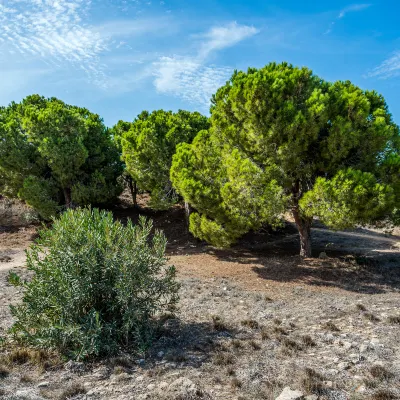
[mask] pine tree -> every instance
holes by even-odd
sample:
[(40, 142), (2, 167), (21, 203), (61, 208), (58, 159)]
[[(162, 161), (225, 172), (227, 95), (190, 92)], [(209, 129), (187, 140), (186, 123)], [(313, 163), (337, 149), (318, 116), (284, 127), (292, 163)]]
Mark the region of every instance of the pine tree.
[(367, 224), (391, 215), (400, 202), (400, 143), (399, 128), (393, 121), (383, 97), (372, 91), (363, 91), (348, 81), (331, 83), (325, 82), (306, 68), (296, 68), (286, 63), (278, 64), (272, 63), (259, 70), (251, 68), (246, 72), (235, 72), (229, 82), (216, 92), (211, 109), (211, 129), (199, 134), (192, 143), (178, 146), (171, 170), (171, 179), (175, 188), (196, 211), (191, 215), (190, 230), (196, 236), (218, 246), (228, 246), (247, 231), (259, 229), (263, 224), (279, 225), (285, 212), (291, 212), (299, 232), (302, 256), (311, 256), (311, 229), (313, 218), (317, 217), (329, 227), (335, 229), (352, 227), (357, 224)]

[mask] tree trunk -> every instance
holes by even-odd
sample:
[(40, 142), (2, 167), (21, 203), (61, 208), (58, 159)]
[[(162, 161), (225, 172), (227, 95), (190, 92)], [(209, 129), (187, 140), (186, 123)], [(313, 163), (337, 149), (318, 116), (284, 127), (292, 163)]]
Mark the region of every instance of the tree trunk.
[(301, 218), (297, 212), (293, 210), (293, 214), (299, 234), (300, 240), (300, 257), (312, 257), (311, 226), (311, 219), (307, 219)]
[(131, 177), (129, 177), (128, 182), (129, 187), (131, 194), (133, 202), (134, 209), (135, 208), (137, 208), (137, 185), (136, 181), (133, 181)]
[(312, 218), (306, 218), (301, 215), (299, 204), (299, 199), (301, 195), (300, 190), (300, 183), (298, 180), (293, 186), (293, 204), (292, 213), (299, 233), (300, 241), (300, 257), (312, 257), (311, 228), (312, 222)]
[(71, 190), (70, 188), (64, 188), (64, 193), (65, 205), (67, 209), (71, 208), (72, 207)]
[(192, 211), (192, 209), (189, 203), (187, 202), (184, 203), (185, 213), (185, 220), (187, 229), (189, 229), (190, 217), (190, 215)]

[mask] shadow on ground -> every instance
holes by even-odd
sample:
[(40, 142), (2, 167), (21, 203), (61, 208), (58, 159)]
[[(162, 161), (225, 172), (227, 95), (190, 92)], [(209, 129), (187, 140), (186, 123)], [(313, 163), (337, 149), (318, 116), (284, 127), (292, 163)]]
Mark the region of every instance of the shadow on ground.
[[(304, 259), (299, 257), (299, 240), (296, 228), (292, 223), (287, 223), (285, 227), (275, 231), (266, 228), (258, 232), (249, 232), (235, 245), (230, 249), (216, 249), (193, 237), (187, 230), (183, 208), (176, 206), (166, 212), (155, 212), (144, 207), (138, 210), (122, 204), (113, 210), (115, 217), (123, 221), (132, 220), (137, 222), (139, 215), (144, 215), (153, 220), (155, 228), (164, 230), (168, 240), (167, 252), (171, 255), (209, 255), (221, 261), (248, 265), (259, 278), (280, 282), (297, 282), (317, 286), (337, 287), (349, 291), (365, 293), (381, 293), (400, 289), (400, 248), (395, 246), (400, 242), (400, 236), (391, 235), (363, 228), (347, 231), (331, 231), (317, 221), (313, 228), (313, 259)], [(329, 258), (321, 259), (317, 258), (323, 251)]]

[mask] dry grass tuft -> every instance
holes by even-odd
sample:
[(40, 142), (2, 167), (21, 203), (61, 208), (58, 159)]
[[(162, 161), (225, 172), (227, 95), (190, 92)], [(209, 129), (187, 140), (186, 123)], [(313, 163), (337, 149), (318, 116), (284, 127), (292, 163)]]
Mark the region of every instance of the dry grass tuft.
[(212, 316), (212, 321), (214, 330), (219, 331), (228, 331), (229, 329), (228, 327), (222, 319), (221, 317), (217, 316)]
[(110, 359), (110, 364), (114, 367), (122, 367), (128, 369), (132, 368), (134, 365), (134, 363), (128, 357), (124, 357), (123, 356), (119, 357), (115, 357)]
[(282, 324), (282, 320), (281, 320), (278, 318), (274, 318), (273, 323), (276, 325), (281, 325)]
[(227, 375), (230, 376), (234, 376), (236, 375), (236, 371), (231, 367), (230, 366), (227, 370)]
[(235, 339), (234, 338), (231, 342), (231, 346), (235, 349), (237, 350), (243, 348), (244, 346), (241, 340)]
[(310, 335), (305, 335), (303, 336), (302, 336), (301, 340), (304, 345), (308, 347), (312, 347), (316, 346), (316, 343)]
[(56, 354), (43, 350), (39, 350), (22, 347), (14, 347), (2, 358), (2, 362), (6, 365), (11, 366), (29, 364), (44, 370), (61, 364), (61, 360)]
[(75, 383), (66, 388), (60, 395), (58, 398), (60, 400), (67, 400), (72, 398), (78, 395), (87, 393), (86, 392), (86, 390), (82, 385)]
[(249, 346), (250, 345), (252, 349), (256, 350), (260, 350), (261, 348), (261, 347), (260, 343), (256, 342), (258, 341), (252, 340), (249, 342)]
[(264, 298), (265, 301), (268, 302), (273, 302), (274, 300), (268, 296), (266, 295)]
[(288, 332), (283, 328), (279, 326), (274, 326), (273, 328), (273, 332), (278, 335), (288, 335)]
[(320, 374), (314, 370), (310, 368), (306, 368), (301, 378), (300, 382), (302, 387), (305, 392), (315, 394), (319, 394), (323, 391), (324, 387), (323, 383), (324, 377)]
[(393, 400), (397, 398), (390, 390), (386, 389), (382, 389), (377, 391), (371, 395), (370, 400)]
[(170, 362), (182, 363), (183, 362), (187, 361), (187, 357), (186, 354), (181, 351), (175, 350), (177, 351), (172, 351), (166, 354), (165, 359)]
[(378, 322), (381, 320), (372, 313), (368, 312), (363, 314), (366, 319), (372, 322)]
[(360, 311), (367, 311), (366, 307), (362, 304), (361, 303), (357, 303), (359, 304), (356, 304), (356, 308)]
[(214, 356), (214, 360), (213, 361), (215, 365), (231, 365), (235, 363), (235, 359), (233, 355), (229, 353), (225, 352), (219, 352)]
[(233, 378), (231, 381), (231, 385), (232, 387), (237, 389), (242, 387), (242, 382), (237, 378)]
[(394, 324), (400, 324), (400, 316), (389, 316), (388, 319), (389, 323)]
[(381, 380), (388, 380), (394, 377), (394, 374), (390, 371), (388, 370), (384, 367), (380, 365), (373, 365), (369, 370), (370, 374), (375, 378)]
[(290, 350), (299, 351), (297, 350), (302, 350), (302, 346), (298, 343), (295, 341), (285, 337), (279, 342), (283, 345), (282, 346)]
[(24, 374), (20, 377), (20, 382), (23, 383), (30, 383), (34, 382), (34, 380), (31, 376)]
[(329, 321), (324, 324), (324, 328), (334, 332), (338, 332), (341, 330), (331, 321)]
[(10, 373), (9, 369), (6, 366), (0, 365), (0, 379), (8, 377), (8, 376)]
[(269, 330), (268, 332), (267, 328), (263, 328), (261, 331), (261, 338), (264, 342), (264, 340), (268, 340), (270, 337)]
[(241, 325), (244, 326), (248, 327), (252, 329), (258, 329), (259, 327), (258, 321), (249, 319), (250, 320), (245, 320), (241, 321)]
[(119, 366), (115, 366), (113, 369), (113, 374), (115, 375), (119, 375), (125, 372), (127, 372), (127, 369), (125, 367)]

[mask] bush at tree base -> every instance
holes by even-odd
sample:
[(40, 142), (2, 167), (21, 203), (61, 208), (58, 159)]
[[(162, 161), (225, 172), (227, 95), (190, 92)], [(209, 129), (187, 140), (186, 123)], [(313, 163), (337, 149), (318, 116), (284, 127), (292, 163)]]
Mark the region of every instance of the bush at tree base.
[(57, 349), (69, 357), (80, 360), (93, 356), (114, 354), (122, 348), (134, 350), (143, 350), (151, 343), (156, 327), (156, 316), (174, 307), (178, 300), (179, 285), (175, 279), (175, 268), (167, 265), (165, 254), (166, 239), (162, 232), (156, 231), (152, 236), (152, 223), (142, 217), (136, 226), (129, 220), (126, 226), (114, 221), (110, 212), (87, 209), (76, 209), (65, 212), (59, 219), (55, 219), (52, 228), (41, 231), (39, 239), (27, 252), (27, 267), (35, 273), (31, 281), (24, 282), (15, 274), (10, 274), (10, 282), (16, 285), (22, 285), (25, 289), (22, 304), (10, 307), (15, 321), (11, 331), (16, 340), (35, 347)]

